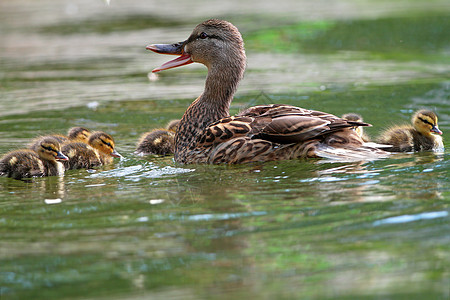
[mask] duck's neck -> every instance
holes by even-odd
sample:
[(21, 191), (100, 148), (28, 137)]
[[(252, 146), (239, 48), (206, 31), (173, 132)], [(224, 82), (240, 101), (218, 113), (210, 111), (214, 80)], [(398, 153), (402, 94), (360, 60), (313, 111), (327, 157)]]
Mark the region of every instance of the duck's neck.
[(175, 158), (177, 161), (177, 153), (195, 146), (200, 138), (202, 133), (207, 126), (213, 122), (230, 115), (229, 114), (229, 108), (235, 92), (240, 80), (242, 79), (245, 68), (245, 58), (244, 62), (238, 61), (233, 64), (223, 64), (209, 67), (204, 90), (201, 96), (194, 101), (187, 110), (181, 120), (176, 134), (175, 143)]

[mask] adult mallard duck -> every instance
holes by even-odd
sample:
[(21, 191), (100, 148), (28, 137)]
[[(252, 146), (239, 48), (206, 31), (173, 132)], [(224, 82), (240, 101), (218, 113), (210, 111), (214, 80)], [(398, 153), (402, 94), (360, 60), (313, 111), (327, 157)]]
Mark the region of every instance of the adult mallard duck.
[(412, 125), (405, 125), (395, 126), (389, 129), (388, 129), (379, 136), (377, 141), (380, 143), (392, 145), (392, 147), (386, 149), (387, 151), (398, 152), (424, 151), (429, 150), (440, 152), (444, 150), (443, 140), (441, 136), (442, 132), (438, 127), (438, 118), (436, 114), (429, 110), (423, 109), (414, 113), (411, 120)]
[(150, 155), (169, 155), (173, 154), (174, 150), (174, 140), (175, 134), (178, 124), (180, 120), (172, 120), (167, 124), (166, 128), (155, 129), (145, 133), (141, 135), (138, 141), (134, 154), (141, 156)]
[(175, 137), (175, 161), (181, 163), (239, 163), (290, 159), (306, 157), (321, 157), (364, 160), (386, 156), (386, 152), (373, 147), (364, 146), (364, 142), (351, 127), (358, 126), (369, 126), (365, 123), (348, 121), (330, 114), (287, 105), (263, 105), (250, 108), (235, 116), (229, 116), (229, 107), (239, 82), (243, 77), (246, 64), (246, 57), (242, 37), (237, 28), (227, 21), (212, 19), (197, 25), (188, 39), (183, 42), (172, 44), (155, 44), (147, 46), (148, 50), (163, 54), (180, 55), (152, 71), (157, 72), (196, 62), (204, 64), (208, 69), (204, 92), (191, 104), (180, 121)]
[[(362, 116), (356, 113), (347, 113), (343, 115), (340, 117), (348, 121), (364, 122)], [(365, 142), (369, 142), (370, 140), (369, 136), (365, 133), (363, 127), (361, 126), (356, 126), (352, 128), (356, 131), (356, 132), (362, 139)]]
[(4, 155), (0, 160), (0, 175), (4, 175), (13, 178), (17, 179), (35, 177), (63, 175), (64, 171), (64, 166), (58, 161), (64, 161), (68, 159), (61, 151), (59, 142), (55, 138), (45, 137), (38, 141), (37, 142), (32, 151), (31, 149), (24, 149), (12, 151)]

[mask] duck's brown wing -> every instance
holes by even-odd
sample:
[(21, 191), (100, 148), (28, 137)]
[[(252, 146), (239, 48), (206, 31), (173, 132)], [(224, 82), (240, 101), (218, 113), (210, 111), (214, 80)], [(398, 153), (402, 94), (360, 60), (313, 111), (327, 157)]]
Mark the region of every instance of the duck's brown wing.
[(262, 105), (252, 107), (243, 111), (236, 116), (224, 118), (214, 123), (207, 127), (200, 141), (200, 146), (207, 146), (227, 141), (234, 138), (246, 136), (255, 139), (261, 139), (276, 143), (285, 144), (304, 142), (312, 139), (321, 138), (332, 133), (337, 132), (345, 128), (350, 128), (354, 126), (370, 126), (368, 123), (348, 121), (327, 113), (286, 105), (274, 104), (272, 105)]

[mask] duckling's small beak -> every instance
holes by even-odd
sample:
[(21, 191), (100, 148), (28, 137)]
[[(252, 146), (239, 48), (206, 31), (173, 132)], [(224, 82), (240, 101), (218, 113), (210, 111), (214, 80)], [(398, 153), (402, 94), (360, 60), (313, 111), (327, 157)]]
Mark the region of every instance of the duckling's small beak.
[(437, 125), (433, 125), (431, 130), (430, 131), (437, 134), (442, 135), (443, 133), (438, 127)]
[(183, 49), (185, 42), (182, 42), (174, 44), (155, 44), (149, 45), (145, 48), (147, 49), (160, 54), (181, 55), (175, 59), (165, 63), (159, 67), (152, 70), (153, 73), (157, 72), (193, 63), (191, 59), (190, 55), (186, 54)]
[(58, 151), (56, 157), (55, 157), (57, 160), (66, 161), (68, 160), (68, 157), (62, 153), (63, 152)]
[(113, 150), (112, 154), (111, 152), (111, 156), (119, 158), (122, 157), (116, 150)]

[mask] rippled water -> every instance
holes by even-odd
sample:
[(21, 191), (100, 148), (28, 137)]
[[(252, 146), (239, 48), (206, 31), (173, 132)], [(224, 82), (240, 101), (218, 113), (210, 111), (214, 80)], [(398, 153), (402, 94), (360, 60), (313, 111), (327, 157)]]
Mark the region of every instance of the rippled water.
[[(114, 1), (107, 7), (103, 1), (19, 1), (0, 2), (0, 154), (24, 146), (33, 136), (54, 132), (63, 133), (71, 126), (79, 125), (111, 133), (123, 158), (110, 165), (93, 171), (79, 170), (67, 171), (64, 177), (40, 178), (27, 182), (0, 177), (0, 299), (318, 299), (446, 299), (450, 297), (449, 173), (450, 107), (448, 5), (445, 1), (398, 1), (393, 4), (386, 1), (295, 1), (244, 3), (222, 1), (213, 7), (204, 2)], [(284, 103), (340, 114), (352, 111), (362, 114), (373, 126), (366, 131), (372, 138), (389, 125), (407, 122), (416, 108), (429, 107), (437, 112), (447, 151), (440, 153), (397, 154), (382, 160), (360, 163), (334, 163), (321, 160), (275, 162), (234, 166), (176, 165), (170, 157), (137, 157), (132, 154), (140, 134), (181, 116), (188, 105), (203, 89), (204, 67), (194, 65), (162, 73), (156, 81), (148, 81), (147, 73), (167, 59), (143, 50), (149, 42), (172, 42), (184, 39), (196, 23), (213, 15), (232, 20), (241, 30), (247, 45), (248, 69), (232, 108), (232, 112), (253, 104)]]

